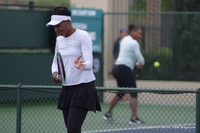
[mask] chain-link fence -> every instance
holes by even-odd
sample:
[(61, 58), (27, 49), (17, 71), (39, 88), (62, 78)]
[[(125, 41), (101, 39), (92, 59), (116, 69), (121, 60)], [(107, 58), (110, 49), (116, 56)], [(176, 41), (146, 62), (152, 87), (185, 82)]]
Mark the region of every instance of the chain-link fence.
[[(200, 56), (199, 52), (200, 50), (200, 46), (199, 44), (200, 40), (199, 36), (200, 32), (200, 14), (199, 10), (186, 10), (178, 11), (174, 9), (174, 11), (170, 10), (162, 10), (159, 8), (163, 6), (169, 9), (173, 5), (172, 3), (176, 4), (176, 1), (171, 1), (169, 5), (166, 3), (170, 0), (162, 0), (163, 4), (159, 6), (153, 5), (157, 3), (147, 0), (143, 0), (141, 3), (141, 0), (130, 0), (130, 9), (125, 12), (104, 12), (104, 19), (106, 23), (103, 24), (105, 29), (103, 34), (104, 50), (105, 56), (104, 61), (106, 65), (104, 67), (104, 71), (105, 76), (111, 73), (112, 68), (114, 61), (112, 55), (113, 44), (119, 33), (119, 28), (122, 26), (128, 26), (128, 24), (133, 24), (137, 26), (141, 27), (143, 35), (142, 40), (140, 40), (141, 47), (142, 53), (145, 58), (145, 65), (138, 78), (148, 80), (170, 80), (193, 81), (200, 81), (200, 74), (199, 70), (200, 64), (198, 60)], [(49, 5), (39, 5), (31, 1), (23, 3), (10, 0), (13, 2), (6, 2), (6, 0), (4, 2), (0, 2), (0, 8), (3, 16), (10, 16), (11, 12), (5, 13), (3, 9), (14, 10), (26, 10), (48, 12), (50, 16), (51, 6)], [(5, 30), (1, 30), (3, 37), (1, 44), (3, 48), (8, 47), (13, 41), (9, 42), (5, 39), (9, 33), (9, 29)], [(32, 39), (38, 42), (27, 40), (26, 47), (30, 48), (29, 43), (33, 42), (35, 48), (37, 43), (41, 43), (42, 40), (38, 39)], [(161, 65), (158, 67), (154, 67), (153, 62), (158, 61)], [(6, 23), (2, 23), (3, 21), (0, 24), (3, 25), (11, 23), (13, 21), (6, 21)], [(23, 32), (15, 27), (13, 27), (18, 33)], [(19, 38), (15, 43), (21, 44)], [(31, 25), (35, 24), (34, 22), (30, 22), (27, 24)], [(145, 10), (148, 9), (146, 6), (151, 6), (150, 10)], [(15, 48), (18, 45), (14, 44), (14, 45), (11, 49)], [(42, 32), (38, 32), (42, 35), (47, 34)], [(118, 1), (121, 5), (124, 1)], [(154, 7), (159, 9), (153, 11)], [(55, 41), (52, 38), (51, 43)], [(43, 45), (39, 48), (43, 49)], [(28, 15), (24, 17), (31, 17)], [(44, 26), (39, 29), (45, 28)], [(120, 8), (120, 6), (114, 8)], [(49, 17), (48, 15), (43, 17)], [(54, 34), (50, 35), (54, 37)], [(4, 44), (4, 38), (6, 41)], [(188, 4), (185, 3), (186, 7)], [(34, 31), (31, 32), (33, 35)], [(22, 16), (21, 14), (16, 14)], [(180, 6), (183, 8), (184, 6)], [(162, 12), (167, 11), (169, 12)]]
[[(99, 94), (103, 93), (103, 97), (100, 98), (102, 110), (101, 112), (89, 112), (87, 117), (82, 127), (82, 131), (86, 133), (90, 132), (92, 133), (97, 132), (102, 133), (119, 132), (132, 133), (137, 131), (137, 133), (200, 133), (200, 129), (199, 125), (200, 119), (200, 95), (199, 90), (165, 89), (153, 89), (131, 88), (111, 88), (97, 87)], [(58, 133), (66, 133), (61, 111), (57, 109), (57, 102), (61, 86), (45, 86), (11, 85), (0, 85), (0, 124), (1, 133)], [(146, 123), (142, 124), (129, 124), (131, 113), (128, 100), (131, 99), (127, 93), (113, 110), (113, 121), (107, 121), (102, 118), (108, 109), (111, 99), (115, 96), (116, 91), (121, 92), (138, 92), (139, 95), (138, 112), (139, 117)]]
[(53, 6), (39, 5), (35, 5), (34, 2), (31, 1), (27, 3), (11, 3), (13, 4), (7, 3), (0, 3), (0, 9), (3, 10), (50, 10), (54, 7)]

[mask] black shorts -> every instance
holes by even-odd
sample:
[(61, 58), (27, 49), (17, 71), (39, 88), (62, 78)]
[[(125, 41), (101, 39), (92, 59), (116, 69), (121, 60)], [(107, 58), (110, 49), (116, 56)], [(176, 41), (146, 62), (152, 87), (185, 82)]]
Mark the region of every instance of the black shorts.
[(93, 82), (78, 84), (80, 85), (66, 86), (62, 86), (62, 89), (60, 93), (58, 104), (58, 109), (62, 109), (61, 110), (66, 108), (75, 107), (86, 110), (91, 111), (97, 112), (95, 111), (101, 111), (100, 103), (97, 94), (97, 92), (94, 81), (91, 81)]
[[(134, 72), (128, 67), (124, 65), (114, 65), (112, 71), (112, 73), (115, 78), (117, 82), (117, 86), (120, 87), (125, 87), (136, 88), (136, 82)], [(117, 95), (120, 99), (121, 98), (123, 97), (125, 93), (118, 92)], [(131, 95), (131, 97), (137, 98), (137, 93), (130, 93)]]

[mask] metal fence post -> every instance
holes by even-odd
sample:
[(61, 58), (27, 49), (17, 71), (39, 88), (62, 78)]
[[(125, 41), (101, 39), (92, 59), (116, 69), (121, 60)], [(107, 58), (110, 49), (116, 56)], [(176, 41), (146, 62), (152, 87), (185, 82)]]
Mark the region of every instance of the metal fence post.
[(33, 10), (34, 8), (34, 2), (33, 1), (29, 1), (28, 7), (29, 5), (29, 10)]
[(198, 89), (196, 95), (196, 133), (200, 133), (200, 89)]
[(16, 118), (17, 116), (16, 123), (16, 133), (21, 133), (21, 106), (22, 102), (21, 104), (22, 100), (22, 91), (20, 87), (21, 87), (21, 84), (18, 84), (17, 93), (17, 114)]

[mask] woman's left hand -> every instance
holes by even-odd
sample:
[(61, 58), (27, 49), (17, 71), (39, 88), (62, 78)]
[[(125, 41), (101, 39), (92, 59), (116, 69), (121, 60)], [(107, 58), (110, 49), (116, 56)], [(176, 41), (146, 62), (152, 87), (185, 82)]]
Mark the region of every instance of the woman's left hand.
[(83, 60), (81, 60), (82, 55), (79, 55), (74, 62), (74, 65), (77, 69), (81, 70), (87, 65), (83, 64), (86, 62)]

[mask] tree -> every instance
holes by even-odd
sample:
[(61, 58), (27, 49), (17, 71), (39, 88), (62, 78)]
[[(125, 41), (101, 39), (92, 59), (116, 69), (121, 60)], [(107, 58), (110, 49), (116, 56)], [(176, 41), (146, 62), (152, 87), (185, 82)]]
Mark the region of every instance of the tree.
[[(180, 12), (190, 12), (190, 13), (179, 15), (176, 25), (176, 33), (179, 33), (179, 36), (176, 37), (177, 41), (176, 47), (176, 51), (172, 51), (176, 54), (178, 53), (177, 60), (177, 64), (179, 76), (178, 78), (180, 79), (193, 80), (200, 80), (199, 76), (197, 75), (199, 71), (200, 66), (200, 62), (198, 61), (199, 57), (199, 53), (200, 47), (199, 45), (200, 41), (199, 34), (200, 36), (200, 24), (199, 26), (200, 20), (199, 13), (195, 12), (200, 10), (200, 1), (198, 0), (178, 0), (174, 1), (174, 10)], [(179, 73), (184, 73), (182, 74)]]

